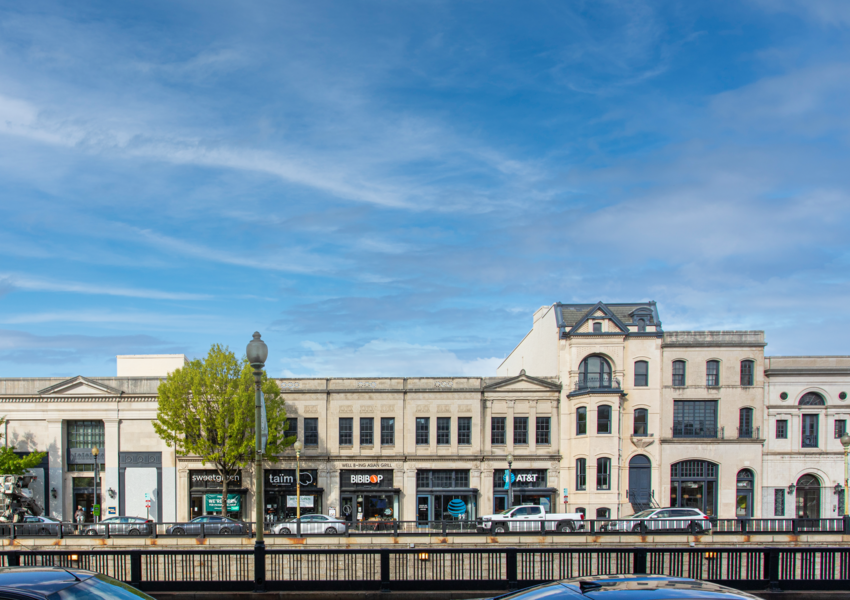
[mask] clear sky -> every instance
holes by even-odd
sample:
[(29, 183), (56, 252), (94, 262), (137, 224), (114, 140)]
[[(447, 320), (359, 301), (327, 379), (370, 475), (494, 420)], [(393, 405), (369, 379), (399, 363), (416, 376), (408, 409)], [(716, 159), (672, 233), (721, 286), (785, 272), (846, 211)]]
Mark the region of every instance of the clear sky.
[(490, 375), (529, 329), (534, 309), (554, 302), (657, 301), (665, 329), (765, 329), (769, 354), (848, 354), (850, 268), (850, 2), (845, 0), (635, 1), (455, 1), (47, 2), (0, 1), (0, 376), (114, 375), (116, 354), (184, 353), (197, 358), (218, 342), (241, 354), (256, 329), (270, 345), (269, 374), (307, 376)]

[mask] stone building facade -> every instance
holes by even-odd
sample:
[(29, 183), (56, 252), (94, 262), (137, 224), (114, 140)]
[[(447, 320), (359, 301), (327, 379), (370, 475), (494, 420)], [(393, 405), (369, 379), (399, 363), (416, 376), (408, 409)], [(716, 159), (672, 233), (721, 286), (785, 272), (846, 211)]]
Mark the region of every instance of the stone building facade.
[[(497, 377), (298, 378), (277, 380), (285, 396), (289, 425), (304, 445), (300, 461), (302, 514), (329, 513), (351, 520), (425, 521), (485, 515), (517, 503), (541, 504), (554, 511), (584, 512), (590, 518), (617, 518), (649, 506), (695, 506), (723, 518), (843, 515), (844, 452), (839, 440), (849, 419), (850, 357), (764, 357), (765, 339), (763, 331), (664, 331), (655, 302), (623, 304), (555, 304), (536, 311), (531, 330), (498, 369)], [(181, 521), (220, 510), (223, 501), (234, 517), (254, 521), (254, 473), (250, 466), (230, 476), (228, 499), (221, 498), (222, 481), (214, 470), (196, 457), (178, 457), (154, 433), (158, 383), (167, 373), (186, 364), (183, 355), (118, 357), (117, 377), (0, 378), (0, 414), (6, 417), (5, 441), (23, 453), (38, 449), (49, 454), (36, 471), (35, 494), (54, 516), (69, 519), (79, 504), (88, 509), (94, 502), (95, 458), (89, 449), (98, 445), (98, 484), (105, 517), (114, 514), (148, 515), (160, 521)], [(264, 464), (265, 520), (278, 520), (296, 514), (295, 455), (290, 451)], [(513, 497), (508, 500), (508, 467)]]

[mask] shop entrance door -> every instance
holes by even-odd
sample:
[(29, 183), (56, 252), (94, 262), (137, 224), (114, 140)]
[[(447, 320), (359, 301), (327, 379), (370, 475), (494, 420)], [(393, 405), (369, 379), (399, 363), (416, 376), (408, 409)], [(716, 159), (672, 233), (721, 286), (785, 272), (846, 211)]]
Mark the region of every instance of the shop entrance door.
[(356, 507), (354, 503), (354, 496), (347, 496), (343, 495), (341, 499), (341, 506), (342, 518), (348, 522), (352, 523), (356, 517), (356, 512), (355, 514)]
[(428, 496), (421, 495), (417, 497), (417, 526), (427, 526), (431, 520), (430, 509), (430, 497)]
[(498, 513), (507, 509), (507, 494), (496, 494), (494, 497), (494, 513)]
[(94, 496), (93, 492), (82, 492), (75, 489), (74, 496), (74, 512), (76, 512), (78, 506), (81, 506), (85, 514), (84, 522), (93, 522), (93, 514)]

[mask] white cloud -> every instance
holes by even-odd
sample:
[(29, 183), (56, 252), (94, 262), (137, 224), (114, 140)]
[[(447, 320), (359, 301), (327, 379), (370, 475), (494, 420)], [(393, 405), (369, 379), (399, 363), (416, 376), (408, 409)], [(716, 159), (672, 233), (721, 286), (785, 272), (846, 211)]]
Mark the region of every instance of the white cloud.
[(499, 358), (482, 358), (463, 360), (451, 351), (437, 347), (390, 340), (373, 340), (360, 347), (339, 347), (308, 342), (302, 344), (310, 352), (299, 357), (282, 359), (282, 376), (324, 376), (331, 377), (354, 376), (362, 377), (375, 376), (379, 377), (390, 376), (495, 376), (497, 366), (503, 361)]
[(0, 281), (5, 281), (4, 285), (16, 290), (59, 292), (141, 298), (163, 300), (203, 300), (210, 299), (211, 295), (163, 291), (148, 289), (101, 285), (78, 282), (53, 280), (41, 278), (36, 278), (13, 273), (0, 273)]

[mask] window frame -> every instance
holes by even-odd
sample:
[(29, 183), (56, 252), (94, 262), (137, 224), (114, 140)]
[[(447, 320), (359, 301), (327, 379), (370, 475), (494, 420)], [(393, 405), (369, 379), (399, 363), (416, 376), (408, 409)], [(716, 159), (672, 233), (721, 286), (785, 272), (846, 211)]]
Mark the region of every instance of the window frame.
[(708, 360), (706, 363), (706, 387), (720, 387), (721, 383), (720, 373), (721, 369), (721, 365), (719, 360)]
[(788, 439), (788, 419), (777, 419), (775, 422), (775, 439)]
[(608, 457), (597, 457), (596, 488), (597, 491), (610, 491), (611, 487), (611, 459)]
[(602, 333), (602, 322), (600, 321), (593, 321), (592, 324), (592, 332), (595, 333)]
[[(551, 417), (545, 416), (537, 416), (535, 426), (535, 443), (542, 446), (551, 445)], [(545, 424), (545, 428), (541, 426)]]
[[(644, 408), (638, 408), (634, 410), (633, 417), (633, 436), (640, 437), (647, 437), (649, 432), (648, 431), (648, 409)], [(639, 420), (638, 419), (639, 415), (643, 415), (643, 432), (638, 431)]]
[(576, 412), (576, 435), (587, 435), (587, 406), (583, 406), (581, 407), (577, 407)]
[(416, 417), (415, 422), (415, 446), (430, 446), (430, 417)]
[[(820, 420), (818, 414), (801, 414), (801, 448), (819, 448), (819, 432)], [(814, 434), (807, 435), (806, 430), (807, 430), (806, 423), (814, 422), (814, 426), (813, 428)]]
[[(381, 446), (395, 446), (395, 417), (381, 417)], [(385, 426), (389, 424), (389, 428)]]
[(457, 442), (459, 446), (463, 445), (464, 446), (472, 444), (472, 417), (458, 417), (458, 425), (457, 429), (458, 431)]
[[(755, 361), (751, 359), (745, 359), (740, 361), (740, 385), (743, 387), (752, 387), (755, 383)], [(749, 365), (749, 372), (745, 369), (745, 365)]]
[(374, 417), (360, 417), (359, 424), (359, 438), (361, 446), (374, 446)]
[[(648, 361), (644, 360), (639, 360), (634, 362), (634, 387), (648, 387)], [(639, 364), (645, 372), (639, 373)], [(638, 379), (642, 376), (642, 380)]]
[(846, 419), (835, 419), (834, 424), (834, 439), (840, 439), (847, 431), (847, 423)]
[[(353, 417), (339, 417), (338, 432), (338, 437), (339, 447), (344, 447), (353, 446), (354, 433), (353, 430)], [(344, 438), (344, 434), (349, 437)]]
[[(691, 438), (716, 439), (719, 431), (718, 423), (719, 415), (718, 400), (674, 400), (673, 431), (673, 438)], [(708, 417), (713, 410), (713, 423), (710, 423)]]
[(437, 438), (436, 442), (438, 446), (442, 446), (451, 445), (451, 417), (437, 417)]
[(298, 437), (298, 417), (289, 417), (286, 419), (287, 425), (286, 438), (294, 436), (297, 441)]
[(501, 416), (491, 416), (491, 445), (496, 446), (502, 446), (506, 445), (507, 436), (506, 433), (506, 421), (507, 417)]
[(741, 407), (739, 410), (739, 416), (738, 437), (741, 439), (749, 439), (753, 438), (755, 431), (754, 419), (755, 415), (754, 409), (750, 407)]
[[(611, 405), (604, 404), (597, 406), (597, 435), (610, 435), (613, 430), (613, 409)], [(607, 430), (603, 431), (602, 428), (604, 423), (607, 423)], [(607, 413), (607, 419), (603, 419), (603, 414)]]
[[(686, 387), (687, 383), (687, 364), (685, 360), (678, 359), (673, 361), (672, 362), (672, 387)], [(680, 366), (682, 372), (676, 372)]]
[(528, 428), (529, 424), (529, 418), (526, 416), (514, 416), (513, 421), (513, 445), (529, 445), (529, 432)]
[(576, 491), (586, 491), (587, 480), (587, 462), (586, 458), (576, 458)]

